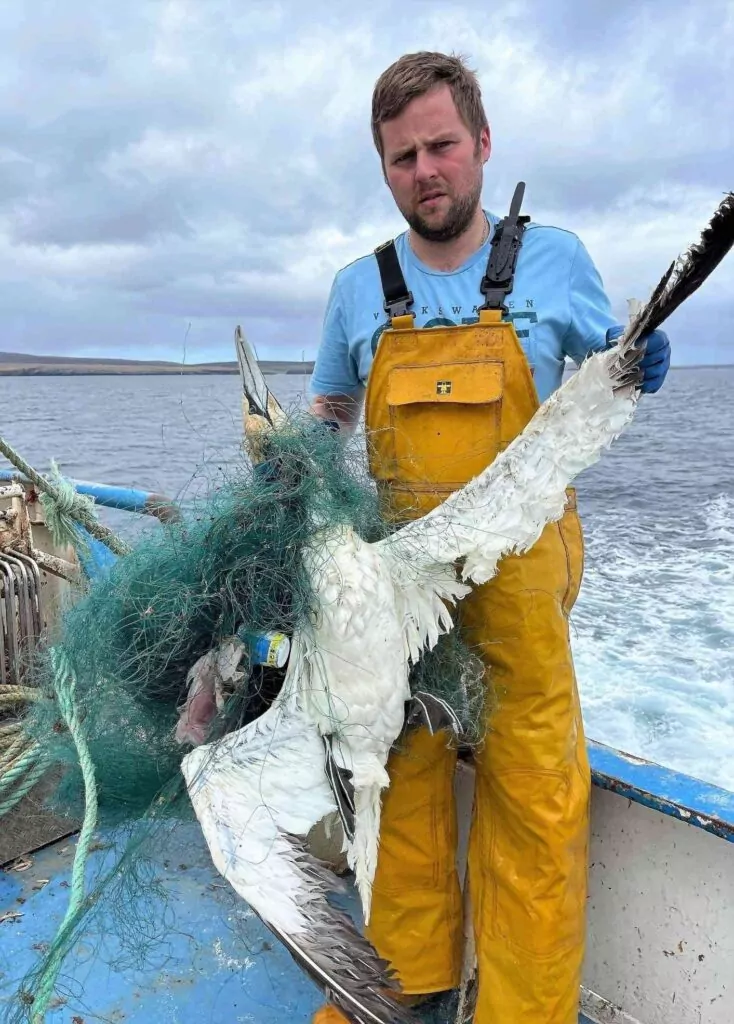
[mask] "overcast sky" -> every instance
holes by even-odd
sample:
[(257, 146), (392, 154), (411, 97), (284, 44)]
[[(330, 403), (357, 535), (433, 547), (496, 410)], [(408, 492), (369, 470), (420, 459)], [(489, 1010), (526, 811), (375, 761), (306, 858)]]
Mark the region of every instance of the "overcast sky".
[[(554, 223), (579, 233), (597, 262), (615, 308), (623, 318), (626, 297), (646, 295), (678, 252), (695, 239), (726, 191), (734, 189), (734, 7), (732, 0), (629, 2), (625, 0), (534, 0), (493, 3), (374, 0), (371, 4), (321, 3), (188, 2), (7, 0), (0, 8), (0, 350), (183, 359), (233, 358), (233, 329), (240, 322), (264, 359), (314, 357), (331, 277), (339, 267), (405, 228), (381, 177), (369, 127), (371, 89), (379, 73), (402, 52), (424, 49), (462, 52), (479, 73), (492, 132), (493, 153), (485, 172), (484, 203), (503, 214), (518, 179), (527, 181), (525, 208), (539, 222)], [(734, 253), (669, 323), (675, 362), (734, 362)]]

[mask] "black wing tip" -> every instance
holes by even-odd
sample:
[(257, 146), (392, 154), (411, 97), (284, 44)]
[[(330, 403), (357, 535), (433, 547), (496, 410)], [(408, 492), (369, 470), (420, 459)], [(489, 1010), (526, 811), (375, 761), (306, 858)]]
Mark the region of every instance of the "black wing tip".
[(699, 241), (690, 246), (686, 253), (684, 258), (707, 257), (707, 274), (711, 271), (724, 257), (734, 244), (734, 192), (727, 192), (709, 221), (701, 233)]
[(631, 347), (642, 336), (656, 329), (692, 294), (700, 287), (734, 246), (734, 192), (727, 192), (697, 240), (671, 264), (652, 293), (649, 300), (637, 314), (626, 333), (627, 345)]
[(336, 1006), (354, 1024), (421, 1024), (411, 1008), (399, 1001), (401, 989), (392, 966), (380, 956), (367, 938), (361, 934), (348, 912), (326, 899), (326, 892), (346, 891), (346, 885), (325, 864), (310, 853), (302, 837), (281, 833), (292, 845), (299, 867), (312, 886), (312, 896), (306, 913), (310, 913), (312, 928), (310, 936), (297, 942), (290, 936), (283, 933), (254, 908), (256, 914), (285, 947), (294, 961), (323, 994), (326, 1000)]

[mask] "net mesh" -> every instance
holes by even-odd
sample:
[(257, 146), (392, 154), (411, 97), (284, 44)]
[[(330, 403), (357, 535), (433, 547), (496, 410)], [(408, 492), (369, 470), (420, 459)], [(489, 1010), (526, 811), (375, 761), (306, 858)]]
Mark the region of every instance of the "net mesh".
[[(51, 810), (80, 820), (84, 812), (84, 787), (77, 749), (61, 715), (53, 668), (53, 652), (62, 650), (75, 682), (74, 700), (93, 768), (98, 800), (97, 822), (116, 851), (88, 884), (90, 892), (71, 927), (43, 953), (8, 1021), (33, 1020), (33, 985), (54, 958), (63, 957), (76, 940), (85, 918), (103, 911), (114, 919), (119, 954), (140, 960), (154, 945), (160, 931), (143, 918), (149, 913), (151, 886), (163, 900), (166, 893), (149, 866), (171, 827), (194, 820), (179, 767), (187, 748), (175, 741), (175, 728), (187, 694), (187, 673), (199, 658), (235, 634), (245, 640), (273, 631), (291, 634), (308, 621), (314, 598), (304, 564), (304, 549), (324, 527), (350, 525), (364, 540), (375, 541), (394, 528), (382, 516), (376, 491), (353, 448), (305, 414), (290, 416), (287, 425), (269, 436), (267, 465), (254, 468), (244, 458), (176, 520), (141, 536), (131, 549), (77, 594), (30, 668), (42, 698), (29, 705), (22, 722), (25, 735), (42, 746), (47, 771), (57, 780), (46, 801)], [(466, 744), (481, 743), (487, 692), (484, 666), (455, 629), (411, 670), (411, 687), (446, 698), (464, 724)], [(224, 734), (262, 713), (277, 691), (282, 672), (246, 664), (247, 685), (231, 696), (217, 714), (207, 739)], [(124, 935), (136, 936), (132, 946), (125, 946)]]

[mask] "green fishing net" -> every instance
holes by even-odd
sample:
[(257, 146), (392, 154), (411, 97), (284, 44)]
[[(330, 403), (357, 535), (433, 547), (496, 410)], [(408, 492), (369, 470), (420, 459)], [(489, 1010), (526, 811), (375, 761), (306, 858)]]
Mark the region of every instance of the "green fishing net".
[[(304, 549), (325, 526), (350, 525), (366, 540), (375, 541), (394, 528), (382, 517), (376, 491), (356, 450), (307, 414), (294, 415), (268, 438), (267, 464), (254, 469), (245, 458), (183, 510), (179, 521), (166, 522), (138, 539), (130, 553), (118, 559), (77, 595), (31, 668), (42, 698), (31, 705), (23, 722), (26, 734), (41, 743), (48, 772), (56, 781), (48, 798), (48, 808), (80, 820), (85, 810), (85, 790), (78, 749), (60, 710), (54, 657), (60, 650), (75, 681), (74, 704), (91, 762), (98, 799), (97, 824), (116, 848), (70, 926), (48, 951), (23, 987), (29, 993), (51, 958), (63, 956), (75, 942), (85, 918), (105, 907), (121, 935), (135, 935), (131, 955), (144, 956), (161, 932), (135, 918), (141, 895), (157, 885), (151, 853), (165, 843), (167, 829), (194, 818), (178, 766), (189, 748), (178, 743), (173, 734), (187, 694), (187, 674), (198, 659), (235, 634), (247, 644), (257, 636), (273, 632), (291, 634), (308, 620), (313, 598), (303, 559)], [(467, 746), (481, 743), (487, 692), (483, 665), (454, 629), (412, 668), (411, 687), (446, 698), (463, 722)], [(261, 714), (277, 692), (285, 671), (249, 664), (245, 656), (245, 685), (232, 694), (215, 718), (208, 739), (225, 734)], [(15, 1020), (32, 1019), (32, 1002), (18, 1004)]]

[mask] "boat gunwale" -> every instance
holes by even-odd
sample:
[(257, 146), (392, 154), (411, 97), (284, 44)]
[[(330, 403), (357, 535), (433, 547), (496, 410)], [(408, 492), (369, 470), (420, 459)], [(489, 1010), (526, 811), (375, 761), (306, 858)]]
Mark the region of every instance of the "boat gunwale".
[(592, 739), (586, 739), (593, 784), (640, 804), (710, 833), (729, 842), (734, 842), (734, 792), (708, 782), (668, 768), (646, 759), (617, 749)]

